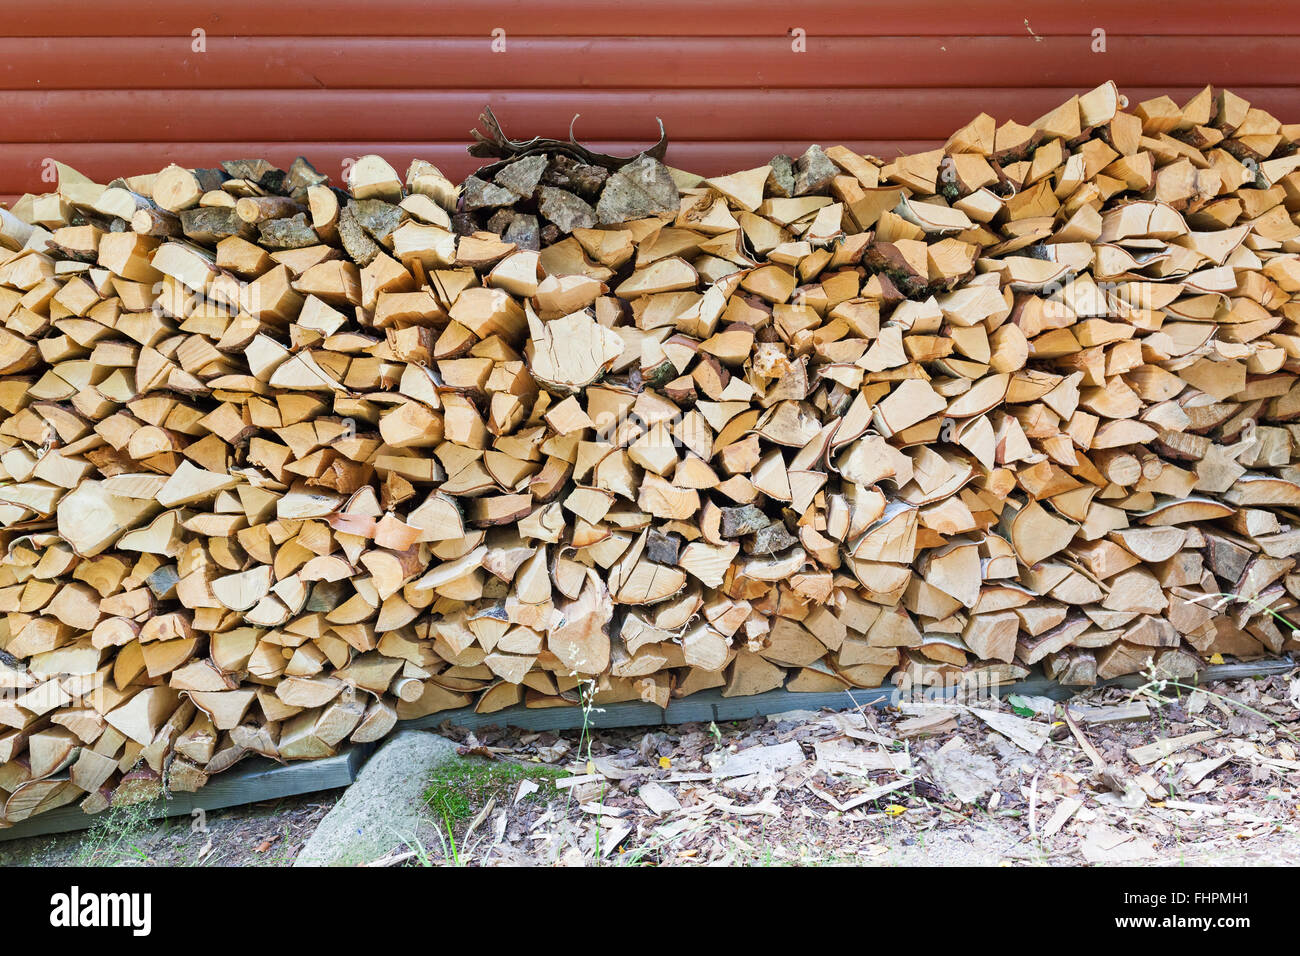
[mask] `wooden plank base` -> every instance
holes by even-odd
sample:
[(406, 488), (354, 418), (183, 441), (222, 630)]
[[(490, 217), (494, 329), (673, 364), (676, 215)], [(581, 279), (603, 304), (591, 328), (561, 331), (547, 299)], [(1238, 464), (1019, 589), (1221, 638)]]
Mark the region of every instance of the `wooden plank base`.
[[(257, 802), (345, 787), (354, 781), (375, 745), (356, 743), (333, 757), (318, 760), (279, 764), (267, 758), (258, 757), (227, 773), (217, 775), (205, 786), (196, 792), (173, 793), (164, 801), (147, 805), (145, 811), (149, 817), (169, 817), (190, 814), (199, 809), (206, 811), (242, 806)], [(99, 814), (86, 814), (73, 804), (34, 817), (8, 828), (0, 829), (0, 842), (29, 837), (88, 829), (100, 818)]]

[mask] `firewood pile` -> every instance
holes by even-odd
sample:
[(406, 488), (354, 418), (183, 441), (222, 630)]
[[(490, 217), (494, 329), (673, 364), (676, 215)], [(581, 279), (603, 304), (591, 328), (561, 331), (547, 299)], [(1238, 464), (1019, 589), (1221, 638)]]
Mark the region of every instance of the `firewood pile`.
[(457, 708), (656, 702), (714, 687), (729, 695), (880, 686), (1011, 682), (1036, 666), (1074, 686), (1139, 671), (1186, 678), (1207, 659), (1264, 657), (1297, 648), (1300, 443), (1300, 132), (1230, 93), (1206, 90), (1181, 107), (1164, 96), (1126, 111), (1109, 83), (1024, 126), (980, 115), (935, 151), (883, 160), (834, 147), (709, 180), (668, 168), (649, 152), (632, 160), (513, 145), (488, 172), (459, 187), (419, 160), (402, 176), (377, 155), (358, 160), (341, 191), (302, 159), (286, 171), (254, 159), (95, 183), (64, 167), (57, 191), (0, 211), (0, 611), (0, 826), (76, 800), (89, 811), (197, 786), (249, 754), (305, 760), (384, 735), (400, 720)]

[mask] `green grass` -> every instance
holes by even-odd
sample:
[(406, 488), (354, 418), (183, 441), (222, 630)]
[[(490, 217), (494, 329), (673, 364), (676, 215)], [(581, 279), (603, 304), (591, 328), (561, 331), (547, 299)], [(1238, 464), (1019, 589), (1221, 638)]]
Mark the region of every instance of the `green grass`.
[(165, 822), (154, 818), (150, 812), (160, 800), (110, 808), (97, 815), (94, 823), (83, 835), (71, 865), (96, 866), (140, 865), (149, 863), (149, 854), (142, 846), (146, 834)]
[(423, 796), (430, 813), (451, 829), (468, 823), (493, 796), (499, 804), (510, 804), (521, 781), (531, 780), (539, 784), (540, 789), (523, 800), (544, 803), (548, 794), (546, 788), (557, 778), (568, 775), (566, 771), (555, 767), (473, 759), (451, 761), (435, 769), (429, 779)]

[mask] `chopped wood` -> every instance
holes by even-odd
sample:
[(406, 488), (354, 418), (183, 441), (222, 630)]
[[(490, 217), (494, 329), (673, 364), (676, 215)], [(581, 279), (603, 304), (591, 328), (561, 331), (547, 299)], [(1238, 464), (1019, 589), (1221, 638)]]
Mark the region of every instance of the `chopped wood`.
[(1210, 730), (1194, 732), (1177, 737), (1157, 740), (1152, 743), (1127, 749), (1129, 756), (1135, 763), (1145, 766), (1219, 736), (1221, 731)]
[[(59, 192), (24, 198), (0, 216), (0, 555), (7, 748), (0, 772), (24, 784), (0, 813), (0, 825), (69, 799), (152, 792), (173, 755), (177, 789), (198, 786), (246, 752), (300, 760), (383, 737), (399, 720), (464, 707), (655, 704), (707, 687), (731, 695), (878, 686), (892, 675), (1011, 681), (1035, 663), (1067, 685), (1138, 673), (1185, 680), (1207, 659), (1286, 653), (1300, 647), (1296, 521), (1300, 495), (1300, 226), (1293, 221), (1295, 131), (1233, 96), (1124, 110), (1108, 83), (1024, 127), (980, 118), (935, 151), (883, 161), (834, 146), (705, 180), (663, 164), (661, 148), (624, 160), (557, 140), (507, 141), (492, 120), (480, 154), (499, 158), (459, 186), (419, 159), (403, 174), (378, 155), (358, 159), (341, 189), (300, 160), (288, 172), (258, 158), (98, 184), (62, 166)], [(1135, 708), (1065, 717), (1083, 744), (1079, 723), (1143, 718)], [(981, 715), (1029, 751), (1038, 743), (1013, 720)], [(1133, 757), (1157, 760), (1175, 744), (1157, 741)]]

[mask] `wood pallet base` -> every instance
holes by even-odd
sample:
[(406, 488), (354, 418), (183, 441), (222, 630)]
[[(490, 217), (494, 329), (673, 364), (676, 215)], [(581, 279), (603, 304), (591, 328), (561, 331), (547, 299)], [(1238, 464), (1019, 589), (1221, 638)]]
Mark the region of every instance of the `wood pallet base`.
[[(350, 746), (335, 756), (318, 760), (281, 764), (264, 757), (253, 758), (228, 773), (216, 776), (208, 785), (195, 792), (171, 793), (167, 800), (146, 806), (146, 814), (151, 817), (170, 817), (190, 814), (199, 809), (209, 811), (347, 786), (354, 781), (375, 745), (363, 744)], [(94, 825), (100, 815), (85, 814), (75, 804), (38, 815), (12, 827), (0, 830), (0, 842), (24, 838), (86, 829)]]
[[(672, 701), (667, 708), (636, 702), (619, 703), (594, 710), (585, 716), (586, 725), (595, 729), (741, 720), (799, 710), (847, 710), (870, 706), (883, 707), (897, 702), (897, 687), (887, 686), (834, 693), (797, 693), (781, 690), (743, 697), (725, 698), (715, 689)], [(248, 761), (246, 765), (219, 776), (196, 793), (172, 793), (167, 801), (150, 808), (149, 816), (166, 817), (190, 814), (197, 809), (216, 810), (347, 786), (354, 781), (377, 744), (353, 745), (332, 758), (281, 765), (262, 757)], [(534, 731), (579, 729), (585, 723), (581, 708), (528, 708), (519, 706), (483, 715), (466, 708), (402, 722), (399, 729), (434, 729), (445, 724), (472, 729), (504, 725)], [(0, 842), (91, 828), (97, 818), (70, 805), (0, 831)], [(1198, 683), (1287, 673), (1297, 665), (1288, 658), (1207, 666), (1198, 676)], [(1001, 698), (1014, 694), (1066, 699), (1078, 692), (1038, 673), (1028, 679), (993, 688)], [(1142, 675), (1130, 675), (1102, 682), (1098, 686), (1136, 688), (1146, 682)], [(935, 689), (934, 697), (952, 697), (952, 690)]]

